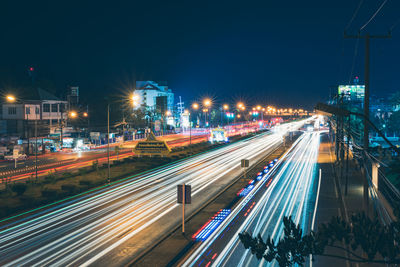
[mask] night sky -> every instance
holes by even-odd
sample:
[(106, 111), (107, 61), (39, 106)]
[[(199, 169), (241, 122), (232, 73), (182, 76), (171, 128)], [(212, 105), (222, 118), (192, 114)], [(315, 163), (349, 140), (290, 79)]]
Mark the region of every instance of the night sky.
[[(79, 85), (84, 97), (92, 100), (104, 94), (120, 92), (132, 86), (135, 80), (166, 80), (177, 96), (181, 95), (187, 102), (209, 95), (221, 101), (235, 101), (241, 98), (248, 102), (312, 107), (317, 101), (326, 99), (335, 85), (349, 82), (357, 41), (353, 39), (343, 39), (343, 32), (359, 4), (359, 0), (303, 1), (215, 1), (1, 1), (0, 6), (0, 87), (7, 88), (17, 85), (27, 78), (27, 67), (34, 66), (38, 79), (51, 80), (60, 92), (70, 85)], [(373, 94), (385, 95), (400, 89), (398, 81), (400, 74), (400, 25), (392, 31), (393, 37), (389, 40), (372, 40), (371, 45), (371, 90)], [(362, 33), (383, 34), (400, 19), (400, 1), (389, 0), (378, 15), (369, 24)], [(372, 15), (383, 1), (364, 0), (356, 17), (348, 29), (349, 33), (356, 34), (358, 30)], [(364, 42), (359, 40), (353, 73), (363, 79)]]

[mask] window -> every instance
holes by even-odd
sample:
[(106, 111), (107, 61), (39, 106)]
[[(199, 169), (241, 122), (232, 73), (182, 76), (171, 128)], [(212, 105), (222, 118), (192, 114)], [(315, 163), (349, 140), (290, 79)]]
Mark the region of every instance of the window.
[(35, 113), (36, 115), (40, 114), (40, 110), (39, 107), (36, 107), (35, 109)]
[(26, 110), (25, 112), (28, 116), (30, 113), (30, 107), (26, 107)]
[(8, 107), (8, 114), (11, 115), (15, 115), (16, 113), (16, 107)]
[(51, 112), (58, 112), (58, 104), (51, 104)]
[(43, 104), (43, 112), (50, 112), (50, 104)]

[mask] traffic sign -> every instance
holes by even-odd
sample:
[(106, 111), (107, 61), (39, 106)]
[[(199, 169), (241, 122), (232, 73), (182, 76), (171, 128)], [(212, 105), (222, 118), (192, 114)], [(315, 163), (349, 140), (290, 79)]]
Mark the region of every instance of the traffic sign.
[(245, 159), (242, 159), (241, 162), (241, 167), (244, 168), (248, 168), (249, 166), (249, 160)]
[(191, 185), (177, 185), (177, 202), (178, 204), (182, 204), (183, 194), (183, 186), (185, 186), (184, 199), (185, 197), (185, 204), (191, 204)]

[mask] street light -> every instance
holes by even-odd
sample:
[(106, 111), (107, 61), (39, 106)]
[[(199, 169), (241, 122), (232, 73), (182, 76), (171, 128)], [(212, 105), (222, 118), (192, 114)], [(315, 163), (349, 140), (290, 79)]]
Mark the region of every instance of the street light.
[(203, 105), (208, 108), (209, 107), (210, 107), (212, 103), (210, 99), (206, 98), (205, 100), (204, 98)]
[(15, 96), (10, 94), (11, 95), (7, 95), (6, 97), (6, 101), (10, 103), (12, 103), (16, 101), (16, 97)]
[[(208, 117), (209, 112), (208, 114), (209, 109), (208, 108), (212, 105), (212, 101), (208, 98), (207, 98), (203, 100), (203, 106), (206, 108), (202, 111), (206, 113), (205, 117), (206, 123), (208, 120), (209, 115)], [(210, 127), (210, 124), (209, 125)]]
[(224, 110), (228, 110), (229, 109), (229, 105), (225, 104), (224, 103), (223, 108)]
[(72, 118), (76, 118), (78, 116), (77, 112), (73, 111), (70, 111), (69, 113), (69, 117)]
[[(37, 181), (38, 177), (37, 158), (37, 120), (36, 105), (35, 108), (35, 178)], [(6, 96), (6, 101), (10, 103), (14, 103), (16, 101), (16, 97), (14, 95), (10, 94)], [(29, 150), (29, 136), (28, 138), (28, 152)]]

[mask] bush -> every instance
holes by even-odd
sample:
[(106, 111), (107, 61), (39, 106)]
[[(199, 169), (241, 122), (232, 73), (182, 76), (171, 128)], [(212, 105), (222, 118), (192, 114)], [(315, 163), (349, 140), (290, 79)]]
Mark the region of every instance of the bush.
[(85, 185), (89, 186), (92, 185), (92, 181), (88, 180), (80, 180), (79, 183), (81, 185)]
[(92, 170), (98, 170), (99, 164), (97, 159), (93, 161), (92, 162)]
[(74, 193), (76, 190), (77, 186), (73, 184), (65, 184), (61, 186), (61, 188), (62, 190), (67, 192), (70, 193)]
[(85, 168), (81, 168), (79, 169), (78, 170), (78, 175), (84, 175), (88, 173), (88, 170)]
[(56, 198), (58, 194), (57, 190), (53, 189), (48, 189), (46, 188), (41, 191), (42, 196), (49, 199), (54, 199)]
[(73, 174), (68, 172), (64, 172), (62, 175), (62, 179), (64, 179), (69, 178), (73, 176)]
[(11, 186), (11, 190), (17, 194), (19, 196), (23, 194), (27, 189), (27, 184), (21, 183), (16, 183)]
[(44, 182), (47, 183), (54, 183), (56, 180), (56, 176), (54, 174), (50, 174), (46, 176), (45, 175)]

